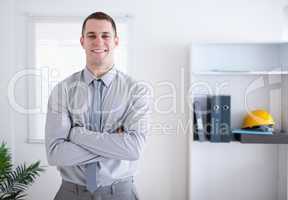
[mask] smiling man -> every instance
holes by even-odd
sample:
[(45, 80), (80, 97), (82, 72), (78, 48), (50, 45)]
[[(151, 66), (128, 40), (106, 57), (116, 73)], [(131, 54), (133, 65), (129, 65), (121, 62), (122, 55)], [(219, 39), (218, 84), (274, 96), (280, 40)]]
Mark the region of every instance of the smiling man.
[(102, 200), (131, 200), (138, 199), (134, 184), (134, 176), (137, 170), (137, 164), (142, 152), (148, 130), (149, 100), (149, 92), (146, 86), (117, 70), (114, 65), (114, 49), (118, 46), (119, 40), (114, 20), (108, 15), (102, 12), (97, 12), (88, 16), (83, 23), (80, 41), (86, 55), (86, 66), (83, 70), (72, 75), (61, 82), (53, 89), (49, 99), (45, 133), (47, 156), (49, 164), (57, 166), (62, 178), (62, 184), (54, 200), (81, 200), (91, 199)]
[(119, 39), (117, 35), (116, 27), (115, 23), (112, 18), (107, 16), (107, 20), (100, 20), (88, 17), (84, 22), (82, 30), (82, 36), (80, 40), (82, 47), (85, 49), (87, 66), (92, 72), (96, 72), (96, 75), (101, 75), (107, 72), (107, 70), (113, 66), (114, 62), (113, 50), (118, 45)]

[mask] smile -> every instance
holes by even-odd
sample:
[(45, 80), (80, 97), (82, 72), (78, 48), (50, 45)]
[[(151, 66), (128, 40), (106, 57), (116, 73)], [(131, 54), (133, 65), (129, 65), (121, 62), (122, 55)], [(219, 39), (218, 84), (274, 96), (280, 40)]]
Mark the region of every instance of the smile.
[(95, 49), (90, 51), (93, 51), (91, 52), (98, 53), (103, 53), (109, 51), (105, 49)]

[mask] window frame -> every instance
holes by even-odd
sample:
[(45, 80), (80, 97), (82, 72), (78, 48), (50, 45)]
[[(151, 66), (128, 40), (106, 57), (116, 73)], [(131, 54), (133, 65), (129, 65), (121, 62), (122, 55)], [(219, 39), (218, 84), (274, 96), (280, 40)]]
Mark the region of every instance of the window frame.
[[(66, 23), (78, 23), (82, 24), (85, 18), (84, 16), (49, 16), (33, 15), (29, 15), (27, 21), (27, 66), (26, 70), (35, 70), (39, 69), (36, 65), (36, 37), (35, 32), (37, 23), (45, 22)], [(46, 115), (40, 108), (27, 113), (27, 138), (26, 143), (31, 144), (45, 144), (45, 133), (43, 133), (43, 138), (37, 140), (36, 138), (39, 134), (35, 133), (38, 129), (34, 118), (33, 120), (33, 115)], [(127, 14), (123, 15), (118, 15), (113, 17), (116, 23), (122, 23), (126, 25), (125, 31), (127, 31), (125, 34), (127, 39), (125, 44), (126, 48), (126, 68), (124, 72), (129, 73), (129, 68), (131, 60), (130, 52), (132, 52), (130, 46), (131, 40), (130, 42), (131, 32), (131, 16)], [(26, 79), (27, 89), (27, 94), (26, 98), (28, 108), (31, 106), (32, 102), (36, 100), (38, 95), (36, 91), (36, 80)], [(42, 72), (35, 71), (36, 76)], [(120, 38), (120, 44), (121, 42), (121, 36)]]

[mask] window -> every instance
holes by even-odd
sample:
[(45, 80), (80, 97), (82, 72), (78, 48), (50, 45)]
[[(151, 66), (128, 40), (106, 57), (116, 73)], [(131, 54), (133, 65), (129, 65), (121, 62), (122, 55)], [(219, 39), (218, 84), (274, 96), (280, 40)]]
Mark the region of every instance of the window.
[[(31, 17), (29, 29), (29, 60), (29, 68), (35, 71), (34, 76), (28, 78), (28, 106), (30, 111), (28, 115), (29, 126), (28, 133), (29, 131), (28, 142), (44, 142), (44, 132), (48, 99), (51, 91), (56, 84), (73, 73), (82, 70), (85, 66), (85, 55), (79, 41), (81, 33), (83, 18), (49, 17)], [(127, 62), (128, 40), (127, 42), (128, 26), (127, 19), (123, 21), (123, 17), (118, 21), (116, 16), (116, 22), (120, 39), (120, 44), (115, 51), (115, 59), (116, 67), (123, 72), (127, 72)]]

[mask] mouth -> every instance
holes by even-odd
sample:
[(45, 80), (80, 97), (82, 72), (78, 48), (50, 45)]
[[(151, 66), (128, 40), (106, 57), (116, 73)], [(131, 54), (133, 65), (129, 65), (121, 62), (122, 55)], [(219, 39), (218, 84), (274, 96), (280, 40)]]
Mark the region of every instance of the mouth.
[(95, 49), (91, 50), (91, 52), (96, 53), (101, 53), (108, 52), (108, 50), (106, 49)]

